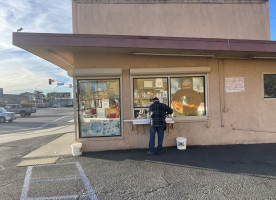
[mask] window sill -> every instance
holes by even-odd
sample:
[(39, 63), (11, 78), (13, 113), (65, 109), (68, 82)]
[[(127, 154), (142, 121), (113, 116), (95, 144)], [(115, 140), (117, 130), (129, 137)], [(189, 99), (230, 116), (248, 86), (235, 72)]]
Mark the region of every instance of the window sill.
[(93, 140), (102, 140), (100, 141), (109, 140), (107, 141), (114, 140), (122, 140), (125, 138), (122, 136), (109, 136), (111, 137), (105, 136), (107, 137), (82, 137), (77, 139), (77, 142), (79, 142)]
[(173, 117), (173, 119), (176, 123), (187, 122), (208, 122), (209, 120), (209, 116), (189, 116), (185, 117)]
[[(130, 122), (134, 125), (143, 125), (150, 124), (150, 119), (134, 119), (130, 120), (124, 120), (124, 122)], [(166, 123), (169, 124), (173, 124), (174, 122), (175, 121), (171, 118), (166, 118)]]

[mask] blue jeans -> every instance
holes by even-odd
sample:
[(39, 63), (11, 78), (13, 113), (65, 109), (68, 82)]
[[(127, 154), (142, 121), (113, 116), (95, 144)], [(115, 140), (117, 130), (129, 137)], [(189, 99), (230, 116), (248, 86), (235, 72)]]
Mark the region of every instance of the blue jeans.
[(150, 131), (149, 148), (150, 152), (155, 152), (154, 148), (155, 144), (155, 134), (157, 130), (158, 139), (158, 143), (157, 152), (161, 152), (162, 151), (162, 147), (164, 135), (164, 127), (150, 127)]

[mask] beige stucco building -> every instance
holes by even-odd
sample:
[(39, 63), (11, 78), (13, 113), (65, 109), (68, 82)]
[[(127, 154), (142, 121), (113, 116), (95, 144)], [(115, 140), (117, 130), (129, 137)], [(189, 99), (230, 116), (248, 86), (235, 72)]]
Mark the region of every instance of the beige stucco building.
[(221, 0), (168, 1), (84, 0), (72, 0), (73, 22), (73, 34), (17, 33), (13, 33), (13, 44), (45, 59), (68, 71), (68, 74), (74, 78), (75, 102), (76, 141), (83, 142), (83, 151), (95, 151), (121, 149), (148, 148), (149, 120), (148, 108), (151, 97), (158, 96), (161, 101), (174, 109), (174, 113), (167, 120), (167, 128), (164, 139), (164, 146), (176, 146), (176, 137), (187, 137), (187, 145), (216, 145), (231, 144), (276, 143), (276, 125), (275, 121), (276, 101), (276, 42), (270, 40), (268, 1), (264, 0), (225, 1)]

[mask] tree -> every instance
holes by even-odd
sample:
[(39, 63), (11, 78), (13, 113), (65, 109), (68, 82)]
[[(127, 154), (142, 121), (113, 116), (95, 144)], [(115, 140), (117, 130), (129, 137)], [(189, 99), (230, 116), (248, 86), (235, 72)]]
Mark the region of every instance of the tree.
[(24, 101), (22, 101), (20, 102), (23, 107), (31, 107), (32, 105), (32, 101), (26, 100)]
[(49, 100), (57, 99), (58, 97), (58, 93), (56, 92), (50, 92), (52, 93), (47, 93), (46, 96), (46, 100), (50, 101)]
[(43, 92), (36, 90), (34, 91), (34, 95), (35, 101), (36, 101), (40, 99), (43, 99), (44, 97), (44, 96)]

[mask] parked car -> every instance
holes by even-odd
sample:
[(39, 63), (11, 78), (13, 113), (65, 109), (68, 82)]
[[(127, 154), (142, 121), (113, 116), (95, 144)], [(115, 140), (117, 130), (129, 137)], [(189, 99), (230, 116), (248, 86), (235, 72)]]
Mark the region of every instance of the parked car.
[(59, 104), (55, 104), (54, 103), (53, 108), (58, 108), (62, 106)]
[(2, 107), (0, 107), (0, 123), (2, 123), (7, 122), (5, 121), (11, 122), (16, 119), (15, 113), (13, 112), (8, 112)]
[(36, 111), (36, 107), (24, 107), (20, 104), (7, 104), (5, 108), (6, 110), (10, 112), (14, 112), (16, 114), (20, 114), (21, 116), (22, 117), (29, 116), (33, 113), (36, 113), (37, 109)]

